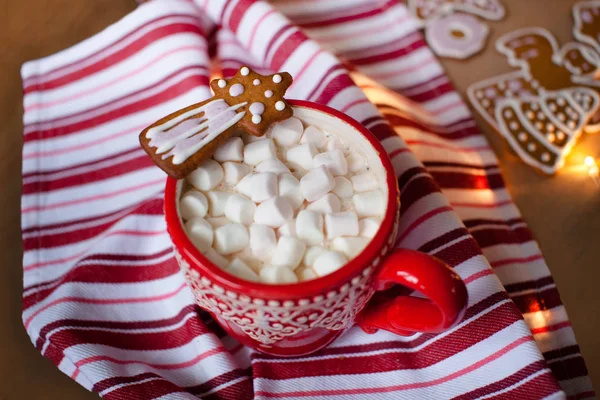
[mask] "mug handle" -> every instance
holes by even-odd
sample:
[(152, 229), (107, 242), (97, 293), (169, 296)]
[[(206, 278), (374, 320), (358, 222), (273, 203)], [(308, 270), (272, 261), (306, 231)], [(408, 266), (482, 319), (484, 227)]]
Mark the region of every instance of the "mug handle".
[(357, 318), (357, 323), (366, 333), (375, 333), (379, 328), (401, 335), (408, 335), (418, 332), (438, 333), (451, 327), (461, 320), (467, 307), (468, 299), (467, 291), (464, 283), (454, 270), (440, 260), (432, 256), (412, 250), (399, 249), (394, 251), (384, 260), (384, 264), (374, 278), (375, 289), (380, 292), (388, 289), (396, 283), (424, 294), (428, 299), (411, 296), (399, 295), (390, 298), (383, 293), (376, 293)]

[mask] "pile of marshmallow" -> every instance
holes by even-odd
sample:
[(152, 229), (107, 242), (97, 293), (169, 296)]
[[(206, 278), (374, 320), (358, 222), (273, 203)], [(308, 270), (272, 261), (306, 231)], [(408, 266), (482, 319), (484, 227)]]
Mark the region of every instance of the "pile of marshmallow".
[(350, 148), (336, 136), (313, 126), (305, 127), (299, 119), (292, 117), (273, 126), (264, 137), (258, 138), (248, 135), (230, 138), (215, 151), (214, 155), (186, 178), (189, 185), (180, 199), (179, 210), (188, 236), (192, 242), (208, 259), (228, 272), (246, 280), (271, 284), (285, 284), (314, 279), (337, 270), (362, 251), (378, 230), (386, 205), (385, 196), (375, 175), (371, 172), (357, 149)]

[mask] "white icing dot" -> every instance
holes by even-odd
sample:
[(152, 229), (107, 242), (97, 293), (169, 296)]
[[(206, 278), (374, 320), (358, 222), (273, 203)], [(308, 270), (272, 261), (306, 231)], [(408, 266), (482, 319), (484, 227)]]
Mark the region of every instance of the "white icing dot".
[(546, 126), (546, 130), (550, 132), (554, 132), (555, 130), (555, 126), (553, 124), (549, 123), (547, 123)]
[(536, 80), (532, 80), (531, 83), (531, 87), (535, 89), (539, 88), (539, 84)]
[(539, 119), (543, 119), (541, 120), (545, 119), (545, 117), (544, 113), (540, 111), (540, 112), (537, 113), (538, 120)]
[(275, 104), (275, 106), (276, 110), (281, 111), (285, 109), (285, 103), (282, 101), (277, 101)]
[(259, 102), (255, 102), (251, 104), (249, 108), (250, 113), (254, 115), (262, 115), (264, 112), (265, 107), (263, 103)]
[(239, 83), (235, 83), (237, 84), (232, 85), (229, 90), (229, 94), (234, 97), (236, 97), (244, 93), (245, 89), (243, 85)]
[(555, 112), (557, 111), (557, 107), (555, 103), (550, 103), (549, 108), (551, 112)]
[(537, 146), (533, 143), (529, 143), (527, 146), (527, 149), (531, 152), (535, 151), (536, 147)]
[(513, 122), (510, 122), (509, 126), (511, 130), (517, 130), (519, 128), (519, 124), (515, 121), (511, 121)]
[(275, 74), (272, 79), (273, 79), (274, 84), (275, 83), (279, 83), (283, 80), (282, 79), (281, 75), (277, 74)]
[(259, 115), (253, 115), (252, 117), (252, 121), (254, 124), (258, 124), (262, 121), (262, 117)]
[(270, 90), (266, 90), (264, 93), (265, 97), (268, 98), (272, 97), (273, 96), (273, 92)]
[(575, 129), (577, 124), (576, 123), (575, 121), (569, 121), (568, 123), (568, 127), (571, 129)]
[(260, 83), (261, 83), (259, 79), (254, 79), (253, 81), (253, 85), (256, 86), (260, 85)]
[(483, 91), (479, 90), (476, 93), (476, 97), (480, 99), (481, 99), (485, 96), (484, 95)]
[(513, 96), (513, 92), (509, 90), (508, 89), (505, 93), (506, 98), (507, 97), (511, 97)]
[(566, 120), (566, 116), (562, 113), (558, 113), (560, 114), (557, 114), (557, 116), (559, 120), (564, 122)]
[(541, 160), (544, 162), (548, 162), (550, 159), (550, 154), (548, 153), (543, 153), (541, 156)]
[(553, 133), (549, 133), (546, 135), (546, 139), (547, 138), (549, 142), (554, 142), (556, 138), (554, 134)]
[(531, 120), (535, 119), (535, 113), (532, 111), (528, 111), (527, 114), (527, 118)]
[(245, 67), (242, 67), (240, 71), (242, 76), (246, 76), (248, 75), (250, 71), (249, 72), (249, 68)]
[(506, 86), (505, 82), (501, 82), (498, 84), (498, 88), (502, 90), (503, 90), (507, 87)]
[(531, 109), (535, 111), (536, 111), (540, 108), (539, 107), (537, 103), (533, 103), (532, 105), (531, 103)]
[(490, 106), (490, 101), (488, 99), (485, 99), (481, 100), (482, 105), (487, 108), (488, 107)]
[(218, 87), (223, 88), (227, 85), (226, 81), (222, 79), (220, 79), (217, 84), (218, 84)]
[(524, 142), (527, 140), (527, 134), (523, 132), (522, 132), (518, 134), (518, 137), (519, 141)]
[(509, 118), (513, 115), (511, 110), (505, 110), (504, 112), (504, 116), (505, 118)]
[(565, 106), (566, 102), (564, 98), (563, 99), (562, 97), (557, 99), (557, 104), (560, 106)]
[(565, 138), (565, 134), (563, 132), (559, 132), (557, 133), (557, 137), (559, 140), (563, 140)]
[(540, 130), (544, 128), (544, 124), (543, 123), (538, 121), (535, 125), (538, 130)]

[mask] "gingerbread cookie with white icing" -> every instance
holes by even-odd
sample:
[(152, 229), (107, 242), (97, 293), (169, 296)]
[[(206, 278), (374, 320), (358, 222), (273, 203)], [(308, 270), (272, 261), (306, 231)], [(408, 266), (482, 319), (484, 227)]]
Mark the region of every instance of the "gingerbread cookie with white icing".
[(242, 67), (232, 79), (216, 79), (210, 83), (215, 95), (211, 98), (177, 111), (159, 120), (142, 131), (139, 136), (141, 146), (161, 169), (174, 178), (181, 179), (198, 167), (203, 161), (211, 157), (215, 149), (224, 141), (236, 133), (246, 132), (254, 136), (263, 136), (273, 123), (287, 119), (293, 115), (293, 111), (283, 96), (292, 82), (292, 76), (286, 72), (265, 76), (259, 74), (246, 67)]
[(505, 55), (510, 65), (518, 67), (518, 71), (474, 84), (467, 91), (472, 104), (508, 141), (511, 146), (525, 162), (549, 174), (556, 172), (564, 163), (564, 159), (584, 129), (590, 129), (590, 124), (600, 107), (600, 87), (594, 84), (593, 79), (598, 61), (590, 47), (577, 43), (568, 43), (561, 48), (550, 32), (541, 28), (524, 28), (505, 35), (498, 39), (496, 46), (499, 52)]

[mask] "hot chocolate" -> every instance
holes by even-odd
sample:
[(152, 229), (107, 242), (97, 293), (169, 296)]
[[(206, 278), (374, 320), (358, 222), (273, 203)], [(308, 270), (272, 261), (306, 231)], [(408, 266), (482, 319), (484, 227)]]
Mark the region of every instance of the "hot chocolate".
[(179, 213), (189, 238), (200, 251), (215, 264), (238, 277), (251, 281), (273, 284), (292, 283), (314, 279), (337, 270), (361, 252), (377, 231), (386, 208), (386, 195), (382, 174), (374, 170), (359, 143), (353, 143), (337, 126), (296, 116), (274, 124), (262, 138), (246, 134), (228, 139), (220, 145), (209, 159), (188, 175), (181, 191)]

